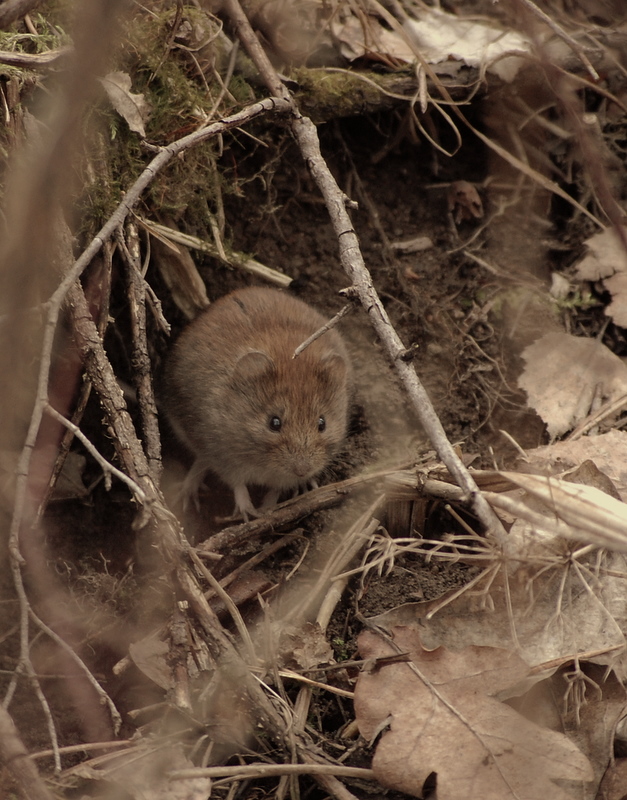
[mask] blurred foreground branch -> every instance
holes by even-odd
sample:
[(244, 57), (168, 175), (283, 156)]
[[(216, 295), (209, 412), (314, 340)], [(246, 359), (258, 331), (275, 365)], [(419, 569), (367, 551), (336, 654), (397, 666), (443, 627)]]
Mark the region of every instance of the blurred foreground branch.
[(16, 20), (24, 16), (39, 4), (42, 0), (5, 0), (0, 6), (0, 29), (4, 29)]

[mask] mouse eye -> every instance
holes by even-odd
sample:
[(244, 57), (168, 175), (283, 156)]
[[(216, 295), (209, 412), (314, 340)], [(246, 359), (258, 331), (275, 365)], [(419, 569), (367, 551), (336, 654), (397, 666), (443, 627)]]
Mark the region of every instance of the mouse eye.
[(281, 430), (282, 424), (281, 418), (275, 415), (270, 418), (268, 425), (269, 429), (274, 432), (278, 432)]
[(319, 432), (323, 432), (326, 428), (326, 421), (323, 415), (318, 420), (318, 430)]

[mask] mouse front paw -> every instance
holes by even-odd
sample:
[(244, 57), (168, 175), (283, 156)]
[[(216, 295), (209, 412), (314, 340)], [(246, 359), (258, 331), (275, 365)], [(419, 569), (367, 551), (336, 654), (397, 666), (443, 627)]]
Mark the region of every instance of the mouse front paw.
[(252, 503), (249, 492), (245, 484), (234, 486), (234, 493), (235, 505), (234, 516), (239, 516), (243, 517), (244, 521), (248, 522), (249, 516), (256, 518), (260, 516), (260, 514), (255, 508)]

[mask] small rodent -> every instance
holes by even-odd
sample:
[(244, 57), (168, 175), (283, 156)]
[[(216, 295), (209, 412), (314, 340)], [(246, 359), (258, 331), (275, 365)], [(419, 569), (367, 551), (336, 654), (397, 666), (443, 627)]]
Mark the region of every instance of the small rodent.
[(294, 359), (294, 349), (327, 322), (323, 316), (302, 301), (272, 288), (245, 288), (220, 298), (185, 328), (166, 358), (162, 388), (162, 404), (174, 432), (196, 457), (182, 490), (189, 496), (196, 493), (206, 471), (211, 470), (234, 490), (235, 514), (258, 516), (247, 489), (251, 484), (269, 488), (263, 506), (274, 504), (282, 492), (316, 484), (314, 478), (325, 468), (347, 434), (349, 361), (344, 343), (335, 329), (325, 332)]

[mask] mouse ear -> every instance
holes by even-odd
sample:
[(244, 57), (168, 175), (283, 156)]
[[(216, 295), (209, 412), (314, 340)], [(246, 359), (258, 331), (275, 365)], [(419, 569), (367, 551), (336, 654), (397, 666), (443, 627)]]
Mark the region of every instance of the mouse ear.
[(321, 358), (321, 365), (330, 376), (335, 380), (348, 377), (349, 367), (345, 358), (336, 353), (330, 353)]
[(262, 375), (266, 375), (275, 368), (274, 361), (265, 353), (261, 351), (252, 351), (245, 354), (236, 362), (234, 371), (231, 377), (231, 385), (235, 388), (244, 389), (249, 385), (256, 382)]

